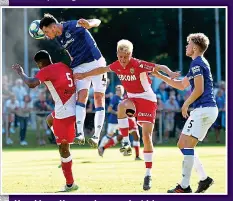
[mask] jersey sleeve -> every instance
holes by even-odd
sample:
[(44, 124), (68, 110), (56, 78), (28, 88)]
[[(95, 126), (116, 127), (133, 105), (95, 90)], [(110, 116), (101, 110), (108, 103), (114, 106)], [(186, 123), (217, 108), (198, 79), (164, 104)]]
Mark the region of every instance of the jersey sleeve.
[(193, 62), (192, 64), (191, 62), (190, 73), (193, 77), (194, 79), (196, 76), (203, 75), (203, 70), (201, 66), (199, 66), (201, 65), (195, 62)]
[(109, 65), (109, 69), (114, 72), (118, 71), (117, 70), (118, 64), (118, 62), (117, 61), (113, 62), (113, 63)]
[(138, 68), (140, 72), (152, 72), (154, 69), (156, 65), (156, 64), (149, 62), (141, 60), (138, 60), (138, 67), (140, 68)]
[(49, 76), (49, 69), (45, 68), (43, 69), (41, 69), (35, 76), (35, 78), (39, 79), (42, 84), (44, 81), (48, 80)]

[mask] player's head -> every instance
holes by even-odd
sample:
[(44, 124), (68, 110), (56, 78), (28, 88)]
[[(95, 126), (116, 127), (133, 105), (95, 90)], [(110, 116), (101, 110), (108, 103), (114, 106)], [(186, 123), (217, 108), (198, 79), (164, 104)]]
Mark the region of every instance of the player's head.
[(128, 40), (123, 40), (125, 39), (121, 40), (117, 43), (117, 54), (118, 60), (123, 67), (126, 67), (130, 60), (132, 56), (133, 48), (133, 44)]
[(58, 22), (56, 18), (52, 15), (48, 13), (47, 12), (41, 20), (40, 23), (40, 28), (49, 39), (53, 39), (59, 35), (60, 35), (59, 32), (58, 25), (57, 27)]
[(46, 50), (41, 50), (37, 52), (34, 57), (34, 61), (35, 61), (37, 65), (40, 69), (51, 64), (52, 63), (51, 56), (49, 54)]
[(209, 40), (207, 36), (205, 34), (201, 33), (191, 33), (187, 38), (188, 45), (186, 47), (186, 55), (190, 57), (194, 56), (195, 55), (200, 55), (204, 54), (204, 53), (207, 49), (209, 45)]
[(118, 85), (115, 87), (116, 91), (116, 95), (121, 96), (119, 97), (123, 96), (124, 92), (124, 87), (122, 85)]

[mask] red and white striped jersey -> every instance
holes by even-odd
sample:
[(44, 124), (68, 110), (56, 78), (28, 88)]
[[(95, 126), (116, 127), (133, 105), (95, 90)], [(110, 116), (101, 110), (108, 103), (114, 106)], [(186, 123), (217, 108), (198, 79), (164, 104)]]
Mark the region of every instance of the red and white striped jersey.
[(76, 115), (75, 114), (76, 95), (75, 93), (76, 89), (73, 80), (73, 76), (72, 71), (68, 66), (63, 63), (59, 62), (59, 63), (52, 64), (47, 66), (43, 68), (37, 73), (35, 77), (39, 79), (41, 83), (44, 83), (47, 87), (50, 92), (55, 103), (55, 118), (60, 119), (61, 119)]
[(110, 64), (109, 68), (114, 72), (116, 73), (122, 84), (127, 93), (128, 98), (141, 98), (152, 101), (153, 102), (157, 102), (156, 98), (156, 94), (152, 91), (151, 84), (152, 82), (148, 75), (148, 73), (152, 72), (155, 66), (155, 64), (137, 59), (132, 57), (128, 65), (124, 69), (121, 65), (119, 61), (115, 61), (114, 63)]

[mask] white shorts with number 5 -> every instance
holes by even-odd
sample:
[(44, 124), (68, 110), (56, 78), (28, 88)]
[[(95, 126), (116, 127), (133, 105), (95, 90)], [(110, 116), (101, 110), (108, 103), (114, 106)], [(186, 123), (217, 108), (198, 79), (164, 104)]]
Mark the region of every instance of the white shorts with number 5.
[[(89, 89), (92, 83), (94, 91), (94, 92), (98, 92), (105, 93), (106, 89), (107, 81), (107, 73), (99, 75), (96, 76), (88, 77), (82, 80), (75, 80), (76, 90), (79, 91), (83, 89)], [(100, 59), (89, 63), (85, 63), (78, 66), (73, 69), (73, 73), (81, 73), (88, 72), (92, 70), (100, 67), (104, 67), (106, 66), (106, 62), (104, 58), (102, 57)]]
[(204, 107), (202, 108), (197, 108), (193, 110), (190, 114), (190, 115), (183, 128), (182, 133), (183, 134), (190, 136), (192, 136), (196, 138), (200, 141), (202, 141), (205, 137), (207, 133), (208, 130), (215, 121), (217, 119), (218, 113), (218, 108), (216, 107)]

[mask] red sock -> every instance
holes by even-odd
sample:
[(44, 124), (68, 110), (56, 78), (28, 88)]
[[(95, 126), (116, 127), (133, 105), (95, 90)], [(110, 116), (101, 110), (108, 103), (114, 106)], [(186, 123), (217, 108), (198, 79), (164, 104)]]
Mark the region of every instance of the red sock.
[(122, 136), (125, 137), (127, 137), (129, 134), (129, 128), (128, 127), (126, 128), (119, 128), (120, 131)]
[(69, 158), (69, 157), (67, 158), (62, 158), (62, 166), (63, 173), (66, 179), (66, 184), (73, 184), (74, 182), (72, 171), (72, 160), (70, 156), (70, 161), (66, 162), (63, 162), (65, 160)]
[(153, 151), (144, 151), (144, 159), (146, 168), (152, 168), (152, 163)]
[(109, 140), (105, 146), (104, 145), (104, 149), (110, 148), (111, 147), (115, 145), (115, 143), (113, 139), (112, 138), (110, 139)]
[(139, 146), (134, 146), (136, 157), (139, 157)]

